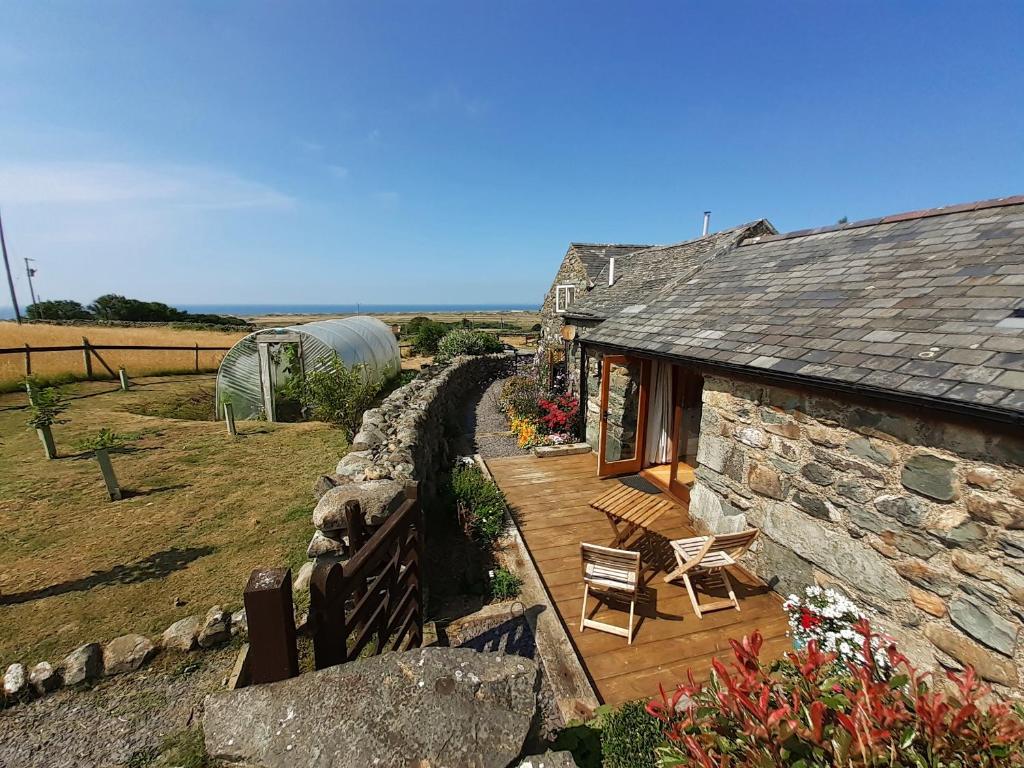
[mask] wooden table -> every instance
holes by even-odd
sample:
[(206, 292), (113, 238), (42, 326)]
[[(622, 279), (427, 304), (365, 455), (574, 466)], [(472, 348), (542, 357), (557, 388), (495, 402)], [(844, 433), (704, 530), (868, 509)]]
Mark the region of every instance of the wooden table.
[(632, 487), (623, 483), (615, 483), (613, 487), (592, 501), (589, 505), (605, 514), (614, 532), (614, 537), (609, 546), (621, 549), (638, 530), (647, 531), (653, 523), (668, 511), (675, 509), (676, 505), (662, 493), (649, 493)]

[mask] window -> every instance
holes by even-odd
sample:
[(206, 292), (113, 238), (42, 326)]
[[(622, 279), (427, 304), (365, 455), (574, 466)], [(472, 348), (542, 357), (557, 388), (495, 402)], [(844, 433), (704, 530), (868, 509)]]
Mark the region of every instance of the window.
[(576, 287), (573, 285), (558, 285), (556, 288), (556, 304), (555, 311), (558, 313), (564, 313), (574, 300)]

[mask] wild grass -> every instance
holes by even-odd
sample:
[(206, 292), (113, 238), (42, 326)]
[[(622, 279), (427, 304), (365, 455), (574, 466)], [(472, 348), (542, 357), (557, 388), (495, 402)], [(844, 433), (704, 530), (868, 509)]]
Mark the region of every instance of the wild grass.
[[(205, 613), (214, 603), (233, 609), (240, 607), (242, 590), (253, 567), (302, 564), (311, 531), (312, 483), (318, 474), (329, 472), (346, 448), (342, 432), (322, 423), (282, 424), (239, 422), (239, 437), (230, 438), (222, 422), (174, 419), (162, 414), (189, 413), (174, 403), (207, 403), (213, 376), (139, 379), (127, 393), (109, 381), (68, 385), (68, 423), (53, 427), (60, 459), (47, 461), (34, 431), (25, 425), (28, 415), (23, 392), (0, 396), (0, 626), (18, 629), (0, 633), (0, 668), (14, 662), (57, 661), (83, 642), (104, 642), (130, 631), (156, 636), (172, 622), (189, 615)], [(126, 499), (108, 502), (98, 466), (91, 454), (74, 447), (103, 428), (138, 437), (110, 454)]]
[[(169, 327), (139, 327), (61, 326), (41, 324), (18, 324), (0, 321), (0, 348), (23, 347), (27, 342), (31, 347), (82, 345), (83, 335), (93, 344), (167, 346), (206, 346), (229, 347), (245, 334), (239, 331), (189, 330)], [(194, 371), (195, 356), (193, 351), (108, 350), (99, 353), (115, 373), (123, 365), (130, 377), (146, 375), (163, 375), (176, 372)], [(85, 379), (85, 371), (82, 351), (37, 353), (31, 355), (32, 369), (44, 385)], [(0, 355), (0, 392), (10, 392), (20, 388), (25, 372), (24, 354)], [(199, 352), (200, 370), (215, 370), (225, 352)], [(97, 379), (110, 376), (99, 361), (93, 359), (93, 370)]]

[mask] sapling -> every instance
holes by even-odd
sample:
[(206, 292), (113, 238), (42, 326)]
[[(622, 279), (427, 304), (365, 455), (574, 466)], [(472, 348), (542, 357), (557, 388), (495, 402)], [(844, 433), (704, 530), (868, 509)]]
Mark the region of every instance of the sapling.
[(67, 423), (67, 419), (61, 419), (60, 415), (69, 407), (59, 389), (54, 387), (44, 387), (40, 389), (30, 388), (30, 417), (27, 424), (35, 428), (44, 448), (44, 453), (48, 459), (54, 459), (57, 455), (51, 428), (55, 424)]

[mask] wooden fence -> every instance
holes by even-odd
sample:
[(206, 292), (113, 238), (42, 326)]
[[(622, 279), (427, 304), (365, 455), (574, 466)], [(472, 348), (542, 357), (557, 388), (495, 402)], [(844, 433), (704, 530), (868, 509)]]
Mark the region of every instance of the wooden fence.
[(315, 669), (320, 669), (349, 661), (363, 655), (405, 650), (423, 643), (424, 595), (422, 581), (423, 515), (415, 484), (406, 488), (406, 499), (375, 533), (368, 536), (358, 502), (349, 502), (345, 509), (349, 539), (349, 559), (343, 563), (321, 564), (314, 569), (310, 585), (310, 614), (304, 627), (295, 628), (290, 572), (286, 569), (257, 569), (251, 576), (244, 595), (249, 635), (248, 674), (252, 683), (266, 683), (298, 675), (297, 636), (300, 632), (312, 638)]
[(191, 352), (194, 357), (194, 368), (197, 373), (200, 369), (199, 360), (200, 352), (211, 351), (228, 352), (232, 347), (212, 347), (195, 344), (191, 346), (125, 345), (91, 344), (87, 338), (83, 336), (83, 343), (79, 345), (32, 347), (27, 343), (20, 347), (0, 348), (0, 355), (24, 355), (25, 376), (32, 376), (32, 356), (42, 354), (81, 351), (83, 359), (83, 367), (86, 378), (91, 380), (94, 376), (93, 365), (94, 358), (107, 371), (110, 376), (116, 378), (118, 374), (103, 358), (99, 351), (113, 350), (122, 351), (130, 350), (145, 351), (178, 351)]

